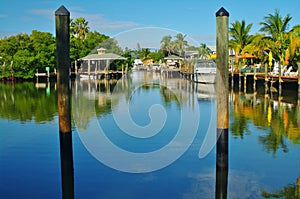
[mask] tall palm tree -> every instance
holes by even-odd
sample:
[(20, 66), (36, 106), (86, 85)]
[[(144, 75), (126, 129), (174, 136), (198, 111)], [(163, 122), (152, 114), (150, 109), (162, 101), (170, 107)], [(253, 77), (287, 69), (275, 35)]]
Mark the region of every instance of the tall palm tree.
[(207, 44), (202, 43), (198, 49), (198, 52), (199, 58), (203, 59), (207, 59), (208, 55), (209, 57), (210, 52), (207, 46), (205, 45)]
[(297, 25), (296, 27), (295, 25), (289, 33), (290, 44), (289, 47), (289, 56), (294, 57), (294, 58), (299, 64), (300, 60), (300, 25)]
[(286, 51), (289, 45), (288, 28), (288, 24), (292, 18), (288, 13), (283, 19), (281, 16), (278, 9), (277, 10), (276, 8), (274, 16), (273, 14), (269, 14), (269, 15), (264, 17), (264, 21), (259, 23), (259, 24), (263, 26), (261, 27), (260, 31), (266, 33), (270, 40), (274, 41), (274, 45), (272, 49), (273, 56), (279, 58), (280, 62), (283, 64), (286, 55)]
[(81, 17), (77, 18), (75, 20), (71, 19), (70, 26), (70, 28), (72, 35), (83, 40), (86, 38), (87, 34), (89, 31), (88, 21), (85, 20), (85, 18)]
[(289, 20), (290, 21), (292, 18), (288, 13), (283, 20), (277, 8), (274, 15), (270, 14), (269, 15), (264, 17), (264, 22), (260, 22), (259, 24), (263, 26), (260, 30), (261, 31), (266, 33), (270, 36), (275, 40), (278, 40), (281, 35), (287, 32)]
[(169, 57), (171, 54), (172, 48), (172, 44), (171, 40), (172, 38), (169, 34), (168, 36), (164, 36), (161, 41), (161, 45), (160, 49), (166, 51), (167, 51)]
[(250, 30), (252, 26), (252, 23), (247, 25), (246, 24), (244, 20), (243, 19), (240, 23), (237, 19), (235, 22), (231, 23), (232, 28), (231, 26), (229, 29), (229, 33), (231, 38), (229, 42), (229, 48), (234, 49), (235, 51), (236, 56), (240, 55), (245, 47), (246, 46), (252, 41), (253, 37), (253, 36), (249, 34)]
[(185, 37), (188, 35), (184, 35), (180, 33), (179, 33), (175, 36), (176, 40), (174, 42), (175, 49), (178, 51), (180, 56), (184, 56), (183, 55), (185, 48), (186, 47), (188, 46), (188, 42), (185, 39)]

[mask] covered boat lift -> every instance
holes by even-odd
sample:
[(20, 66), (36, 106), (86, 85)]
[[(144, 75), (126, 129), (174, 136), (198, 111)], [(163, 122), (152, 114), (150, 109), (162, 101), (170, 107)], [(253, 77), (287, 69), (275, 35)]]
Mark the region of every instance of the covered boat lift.
[(117, 69), (116, 65), (114, 65), (114, 61), (117, 60), (126, 60), (127, 58), (121, 56), (113, 53), (105, 53), (106, 49), (102, 48), (97, 49), (98, 53), (96, 54), (90, 54), (80, 59), (82, 62), (79, 72), (82, 74), (90, 76), (92, 75), (103, 74), (108, 73), (108, 71), (116, 71)]

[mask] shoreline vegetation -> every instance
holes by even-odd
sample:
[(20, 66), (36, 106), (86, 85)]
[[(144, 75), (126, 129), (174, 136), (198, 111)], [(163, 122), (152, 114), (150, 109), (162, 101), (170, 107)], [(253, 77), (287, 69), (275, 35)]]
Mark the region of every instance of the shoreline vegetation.
[[(247, 25), (245, 20), (232, 22), (230, 23), (229, 32), (229, 49), (234, 52), (233, 59), (229, 60), (229, 65), (233, 65), (237, 71), (240, 65), (248, 65), (259, 64), (264, 67), (266, 64), (270, 71), (274, 66), (275, 62), (279, 62), (281, 66), (292, 66), (293, 71), (297, 71), (300, 64), (300, 24), (289, 29), (289, 23), (293, 18), (288, 14), (283, 17), (280, 15), (279, 10), (275, 10), (274, 14), (269, 14), (263, 18), (263, 21), (259, 23), (261, 26), (260, 32), (254, 35), (250, 35), (252, 23)], [(70, 68), (72, 72), (81, 65), (77, 60), (89, 54), (96, 53), (98, 48), (105, 48), (108, 53), (116, 53), (128, 59), (122, 62), (116, 61), (117, 69), (121, 70), (123, 64), (131, 68), (135, 59), (140, 59), (143, 61), (150, 60), (154, 63), (163, 63), (164, 57), (175, 55), (182, 57), (186, 57), (186, 51), (192, 51), (197, 53), (194, 59), (216, 59), (216, 53), (203, 43), (198, 47), (190, 46), (186, 40), (186, 35), (179, 33), (173, 37), (169, 35), (162, 37), (160, 49), (154, 53), (147, 48), (141, 48), (138, 42), (136, 49), (121, 48), (116, 40), (96, 31), (91, 31), (85, 18), (81, 18), (71, 19), (70, 26), (70, 59), (71, 63)], [(33, 30), (30, 35), (22, 33), (6, 38), (0, 38), (0, 80), (26, 80), (35, 79), (35, 72), (44, 72), (48, 71), (52, 72), (56, 70), (56, 48), (55, 37), (50, 33)], [(195, 60), (189, 60), (187, 59), (182, 61), (182, 67), (191, 68)], [(245, 54), (250, 54), (253, 59), (238, 59)]]

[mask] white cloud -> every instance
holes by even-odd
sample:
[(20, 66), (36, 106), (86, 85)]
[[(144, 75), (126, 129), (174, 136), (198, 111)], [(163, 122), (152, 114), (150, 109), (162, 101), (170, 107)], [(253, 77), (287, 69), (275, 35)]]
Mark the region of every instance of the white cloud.
[(75, 12), (72, 12), (71, 15), (72, 18), (84, 17), (89, 23), (90, 28), (91, 30), (95, 30), (98, 32), (111, 34), (114, 33), (119, 32), (137, 27), (138, 27), (138, 24), (133, 22), (127, 21), (112, 21), (105, 18), (100, 14), (87, 14)]
[(7, 18), (9, 16), (5, 14), (0, 14), (0, 18)]
[(29, 10), (29, 13), (36, 15), (42, 16), (47, 18), (48, 19), (53, 19), (54, 17), (54, 13), (56, 12), (51, 9), (31, 9), (33, 10)]
[[(88, 14), (80, 12), (75, 12), (78, 11), (84, 11), (84, 9), (80, 7), (72, 7), (72, 8), (70, 12), (71, 18), (75, 18), (82, 17), (86, 19), (89, 23), (89, 26), (92, 31), (96, 31), (102, 33), (109, 34), (113, 34), (118, 33), (122, 31), (127, 30), (138, 27), (138, 24), (130, 21), (113, 21), (106, 18), (103, 15), (99, 14)], [(31, 14), (36, 15), (47, 18), (47, 19), (54, 20), (54, 15), (55, 11), (51, 9), (33, 9), (28, 11)]]

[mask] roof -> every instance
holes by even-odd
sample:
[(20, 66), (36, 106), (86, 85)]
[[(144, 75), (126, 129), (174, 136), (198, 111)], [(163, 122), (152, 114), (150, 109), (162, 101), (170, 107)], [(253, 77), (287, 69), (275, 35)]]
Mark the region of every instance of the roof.
[(170, 60), (182, 60), (184, 59), (180, 57), (175, 55), (171, 55), (169, 56), (164, 58), (165, 60), (169, 59)]
[(91, 54), (86, 56), (80, 59), (85, 60), (126, 60), (127, 58), (121, 56), (113, 53), (105, 53), (100, 55), (98, 54)]

